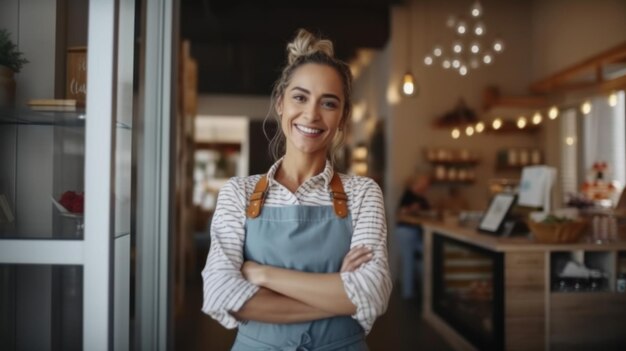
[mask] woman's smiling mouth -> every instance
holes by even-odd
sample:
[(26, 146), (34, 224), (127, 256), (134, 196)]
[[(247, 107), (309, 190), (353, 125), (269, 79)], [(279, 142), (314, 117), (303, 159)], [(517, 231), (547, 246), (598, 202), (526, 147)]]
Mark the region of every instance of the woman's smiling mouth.
[(321, 134), (325, 130), (313, 128), (308, 127), (298, 124), (294, 124), (297, 130), (303, 134), (309, 136), (315, 136)]

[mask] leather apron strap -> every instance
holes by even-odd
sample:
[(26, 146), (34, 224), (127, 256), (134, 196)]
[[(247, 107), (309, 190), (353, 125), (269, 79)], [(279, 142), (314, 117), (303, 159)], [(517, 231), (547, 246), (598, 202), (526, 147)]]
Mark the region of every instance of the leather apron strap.
[(247, 211), (247, 216), (250, 218), (255, 218), (259, 216), (267, 194), (268, 183), (267, 176), (263, 175), (258, 181), (255, 187), (254, 191), (250, 197), (248, 206)]
[(344, 191), (344, 189), (340, 178), (337, 172), (334, 172), (333, 176), (330, 183), (331, 191), (331, 197), (333, 201), (333, 205), (336, 215), (341, 218), (345, 218), (348, 213), (347, 202), (348, 198)]
[[(346, 195), (340, 178), (337, 172), (334, 173), (330, 183), (331, 192), (330, 192), (333, 203), (333, 207), (336, 215), (341, 218), (345, 218), (348, 214), (347, 201), (348, 199)], [(259, 216), (267, 195), (268, 181), (266, 175), (263, 175), (258, 181), (252, 194), (250, 197), (247, 209), (247, 218), (255, 218)]]

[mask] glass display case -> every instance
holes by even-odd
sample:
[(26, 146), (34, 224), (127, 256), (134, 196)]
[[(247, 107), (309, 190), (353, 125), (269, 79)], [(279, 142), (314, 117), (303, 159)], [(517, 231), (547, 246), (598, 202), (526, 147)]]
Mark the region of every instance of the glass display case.
[(433, 271), (432, 294), (432, 311), (480, 350), (490, 350), (503, 349), (504, 341), (504, 286), (503, 257), (502, 253), (491, 251), (435, 233), (433, 237), (432, 266)]
[[(85, 109), (70, 112), (34, 111), (24, 108), (0, 108), (0, 147), (2, 155), (0, 159), (3, 166), (0, 170), (0, 194), (3, 198), (4, 219), (0, 224), (0, 238), (11, 239), (37, 238), (42, 239), (83, 239), (85, 126)], [(68, 199), (71, 192), (75, 198)]]

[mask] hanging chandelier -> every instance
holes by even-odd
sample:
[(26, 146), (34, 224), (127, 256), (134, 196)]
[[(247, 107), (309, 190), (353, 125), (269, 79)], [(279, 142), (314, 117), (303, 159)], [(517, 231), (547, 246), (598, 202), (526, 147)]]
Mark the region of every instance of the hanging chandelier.
[(430, 66), (439, 65), (446, 70), (456, 70), (460, 75), (464, 76), (468, 74), (470, 70), (475, 70), (483, 66), (489, 65), (493, 63), (495, 56), (503, 51), (505, 46), (504, 42), (501, 38), (487, 39), (487, 28), (483, 19), (483, 9), (481, 3), (477, 0), (473, 4), (470, 8), (468, 17), (451, 15), (446, 19), (446, 26), (452, 33), (452, 40), (444, 43), (437, 43), (430, 52), (425, 55), (424, 60), (425, 65)]

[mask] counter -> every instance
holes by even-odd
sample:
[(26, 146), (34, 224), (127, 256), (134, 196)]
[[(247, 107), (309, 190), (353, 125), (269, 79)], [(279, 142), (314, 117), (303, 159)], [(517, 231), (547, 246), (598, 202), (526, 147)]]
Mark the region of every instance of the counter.
[[(608, 243), (543, 244), (534, 242), (530, 237), (499, 237), (451, 224), (403, 216), (402, 221), (424, 226), (423, 318), (432, 325), (458, 350), (500, 349), (520, 350), (626, 349), (626, 334), (622, 329), (626, 323), (626, 294), (615, 291), (617, 275), (626, 272), (626, 242)], [(555, 274), (573, 255), (585, 262), (587, 266), (600, 268), (608, 274), (592, 291), (572, 290), (566, 292), (564, 281)], [(483, 309), (482, 318), (471, 319), (471, 313), (478, 314)], [(475, 311), (465, 313), (463, 309)]]

